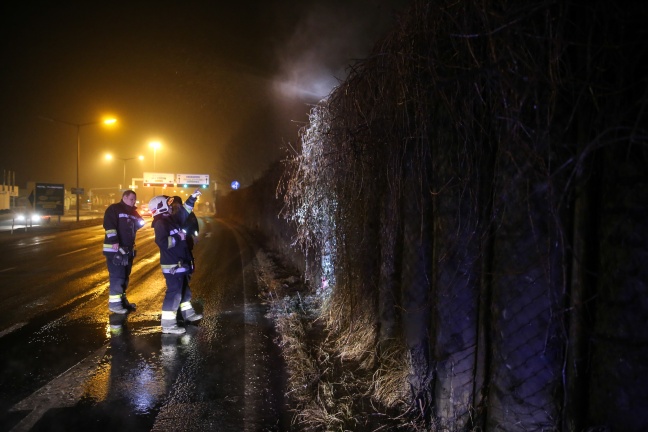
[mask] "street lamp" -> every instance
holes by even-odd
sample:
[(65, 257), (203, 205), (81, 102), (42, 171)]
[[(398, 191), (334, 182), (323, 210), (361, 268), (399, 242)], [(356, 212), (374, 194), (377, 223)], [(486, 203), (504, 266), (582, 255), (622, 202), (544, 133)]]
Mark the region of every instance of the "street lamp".
[(79, 222), (80, 218), (80, 189), (79, 185), (80, 161), (80, 129), (82, 127), (100, 124), (110, 125), (115, 124), (117, 120), (113, 118), (102, 120), (104, 121), (98, 121), (83, 123), (75, 123), (57, 119), (41, 116), (42, 119), (63, 124), (74, 127), (76, 128), (77, 142), (76, 178), (76, 186), (75, 190), (76, 194), (76, 221)]
[(122, 186), (125, 191), (127, 189), (126, 184), (126, 161), (132, 160), (135, 159), (139, 159), (140, 161), (144, 160), (144, 156), (141, 155), (137, 157), (126, 158), (116, 157), (109, 153), (105, 155), (106, 160), (118, 159), (122, 161), (123, 161), (123, 181)]
[(153, 169), (155, 173), (156, 167), (156, 153), (157, 149), (161, 147), (161, 146), (160, 142), (154, 141), (155, 142), (150, 142), (149, 145), (153, 150), (153, 156), (154, 154), (153, 161)]

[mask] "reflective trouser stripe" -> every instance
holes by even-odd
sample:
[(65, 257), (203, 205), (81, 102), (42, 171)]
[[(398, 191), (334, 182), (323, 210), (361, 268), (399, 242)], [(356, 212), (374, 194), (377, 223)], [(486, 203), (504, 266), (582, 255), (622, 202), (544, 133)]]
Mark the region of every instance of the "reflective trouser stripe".
[(164, 320), (171, 320), (175, 321), (176, 319), (176, 311), (162, 311), (162, 314), (161, 319)]
[(182, 311), (184, 311), (192, 309), (192, 306), (190, 302), (183, 302), (182, 304), (181, 302), (180, 309)]
[(161, 264), (162, 271), (163, 273), (168, 274), (183, 273), (187, 271), (186, 267), (180, 266), (176, 265), (178, 264), (163, 264), (162, 266)]
[(109, 303), (121, 303), (122, 299), (122, 294), (117, 294), (119, 295), (109, 295)]
[(168, 327), (172, 326), (177, 325), (177, 312), (175, 311), (164, 311), (163, 309), (161, 319), (161, 323), (162, 327)]

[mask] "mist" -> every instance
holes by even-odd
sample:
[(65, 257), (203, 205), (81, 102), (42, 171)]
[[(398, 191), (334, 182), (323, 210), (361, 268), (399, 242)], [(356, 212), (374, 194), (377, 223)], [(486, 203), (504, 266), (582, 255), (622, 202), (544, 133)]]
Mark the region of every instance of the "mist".
[(325, 97), (346, 76), (349, 65), (369, 52), (374, 41), (387, 30), (408, 1), (304, 2), (293, 4), (284, 0), (226, 5), (191, 0), (180, 5), (161, 2), (152, 7), (135, 4), (119, 4), (107, 9), (76, 2), (35, 8), (26, 4), (0, 6), (1, 50), (5, 66), (0, 73), (0, 141), (4, 152), (0, 168), (15, 171), (18, 186), (30, 181), (64, 183), (67, 188), (75, 184), (76, 128), (39, 120), (43, 116), (75, 123), (91, 122), (107, 114), (119, 119), (117, 127), (110, 131), (97, 127), (83, 127), (80, 132), (80, 187), (104, 187), (123, 183), (123, 163), (108, 163), (103, 156), (109, 152), (122, 159), (143, 155), (145, 160), (126, 163), (127, 181), (153, 169), (153, 153), (147, 144), (153, 140), (163, 143), (156, 155), (155, 171), (208, 174), (217, 182), (227, 184), (236, 179), (244, 186), (261, 176), (270, 163), (283, 158), (289, 142), (295, 142), (313, 104)]

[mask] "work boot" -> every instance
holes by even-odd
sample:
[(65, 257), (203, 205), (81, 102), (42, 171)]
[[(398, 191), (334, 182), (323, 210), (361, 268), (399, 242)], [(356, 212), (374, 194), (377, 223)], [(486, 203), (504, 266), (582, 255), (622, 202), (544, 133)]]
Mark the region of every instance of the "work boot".
[(122, 304), (118, 303), (109, 303), (109, 311), (118, 314), (124, 314), (128, 313), (128, 309), (124, 308)]
[(166, 327), (162, 327), (162, 333), (165, 334), (183, 334), (186, 332), (186, 328), (180, 327), (176, 325)]
[(123, 295), (122, 298), (122, 305), (126, 310), (131, 311), (135, 311), (136, 309), (136, 304), (134, 303), (130, 303), (127, 298), (126, 295)]
[(194, 312), (193, 314), (185, 318), (185, 321), (192, 323), (196, 322), (202, 319), (203, 317), (203, 315)]

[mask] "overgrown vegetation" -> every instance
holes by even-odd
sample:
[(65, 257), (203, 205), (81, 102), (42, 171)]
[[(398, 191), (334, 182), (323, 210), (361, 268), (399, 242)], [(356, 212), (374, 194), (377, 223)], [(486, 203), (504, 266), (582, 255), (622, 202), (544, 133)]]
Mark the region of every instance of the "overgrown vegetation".
[[(407, 392), (403, 385), (407, 372), (401, 367), (407, 363), (406, 359), (397, 357), (405, 351), (401, 349), (385, 354), (380, 370), (352, 361), (346, 361), (339, 356), (337, 347), (329, 339), (330, 333), (319, 318), (321, 310), (321, 298), (309, 290), (303, 283), (297, 272), (279, 256), (268, 254), (266, 250), (258, 250), (256, 259), (262, 298), (270, 304), (269, 315), (276, 324), (280, 345), (284, 354), (288, 375), (288, 394), (294, 414), (294, 422), (297, 430), (422, 430), (420, 425), (403, 415), (403, 410), (407, 408)], [(383, 405), (369, 395), (374, 393), (382, 395)]]
[[(648, 429), (648, 326), (648, 271), (645, 264), (648, 253), (648, 135), (646, 118), (648, 62), (647, 8), (643, 2), (573, 1), (417, 1), (367, 58), (351, 66), (349, 77), (312, 111), (309, 125), (302, 130), (300, 151), (286, 162), (287, 173), (277, 195), (286, 201), (282, 214), (292, 227), (307, 290), (275, 296), (274, 308), (291, 377), (290, 394), (297, 407), (296, 427), (308, 430), (436, 430), (581, 431), (590, 429), (636, 431)], [(261, 225), (280, 239), (288, 230), (279, 222)]]

